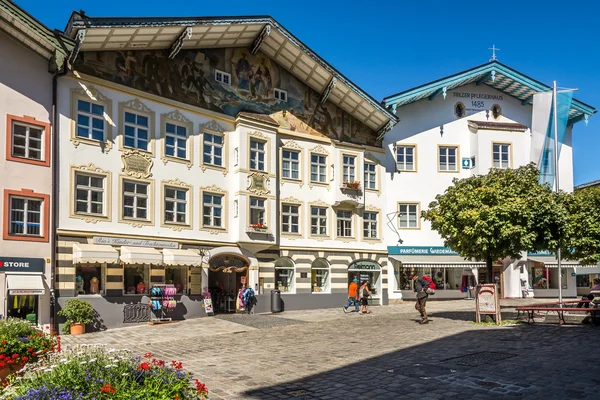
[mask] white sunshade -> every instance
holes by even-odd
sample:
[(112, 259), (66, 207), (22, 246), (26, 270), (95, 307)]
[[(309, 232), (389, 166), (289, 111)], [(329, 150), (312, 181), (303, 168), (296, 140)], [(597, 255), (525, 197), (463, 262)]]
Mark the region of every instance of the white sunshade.
[(596, 275), (596, 274), (600, 275), (600, 266), (596, 265), (592, 265), (588, 266), (580, 266), (574, 267), (574, 268), (576, 275)]
[(162, 253), (157, 250), (153, 248), (133, 247), (121, 246), (121, 252), (120, 259), (123, 263), (128, 264), (152, 264), (156, 265), (163, 264), (163, 257)]
[(25, 274), (6, 274), (7, 284), (10, 295), (44, 295), (45, 291), (43, 281), (41, 275)]
[(404, 267), (415, 268), (483, 268), (487, 265), (483, 262), (472, 262), (463, 258), (463, 257), (455, 255), (437, 255), (433, 256), (429, 255), (389, 255), (388, 257), (396, 261), (401, 262)]
[(202, 265), (202, 256), (192, 250), (188, 249), (163, 249), (164, 264), (168, 266), (191, 266), (198, 267)]
[(78, 243), (73, 245), (73, 264), (98, 263), (106, 263), (110, 264), (114, 263), (118, 263), (119, 257), (118, 251), (109, 245), (80, 244)]

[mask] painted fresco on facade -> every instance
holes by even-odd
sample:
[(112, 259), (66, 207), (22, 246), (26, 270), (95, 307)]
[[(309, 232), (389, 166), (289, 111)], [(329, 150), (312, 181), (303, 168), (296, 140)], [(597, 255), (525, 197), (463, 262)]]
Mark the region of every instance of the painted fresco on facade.
[[(241, 111), (273, 115), (276, 120), (286, 121), (284, 128), (306, 133), (320, 133), (332, 139), (376, 146), (382, 145), (376, 139), (376, 133), (329, 101), (324, 105), (319, 104), (319, 94), (262, 53), (255, 55), (245, 48), (229, 48), (182, 51), (171, 61), (163, 51), (144, 51), (86, 52), (81, 54), (76, 69), (80, 72), (213, 111), (235, 116)], [(231, 83), (227, 84), (214, 80), (217, 70), (231, 74)], [(287, 91), (287, 100), (275, 99), (274, 88)]]

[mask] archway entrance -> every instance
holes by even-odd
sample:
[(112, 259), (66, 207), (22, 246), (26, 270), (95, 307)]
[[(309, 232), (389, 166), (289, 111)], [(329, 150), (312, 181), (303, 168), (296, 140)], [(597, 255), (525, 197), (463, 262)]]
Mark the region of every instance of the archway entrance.
[(381, 305), (381, 267), (377, 262), (369, 260), (359, 260), (350, 264), (348, 270), (348, 285), (354, 277), (358, 278), (360, 282), (359, 284), (366, 280), (369, 284), (373, 300), (372, 304)]
[(236, 312), (236, 302), (238, 294), (242, 286), (248, 285), (248, 278), (249, 264), (247, 260), (238, 255), (222, 254), (213, 256), (209, 261), (208, 274), (208, 287), (211, 294), (214, 309), (217, 313)]

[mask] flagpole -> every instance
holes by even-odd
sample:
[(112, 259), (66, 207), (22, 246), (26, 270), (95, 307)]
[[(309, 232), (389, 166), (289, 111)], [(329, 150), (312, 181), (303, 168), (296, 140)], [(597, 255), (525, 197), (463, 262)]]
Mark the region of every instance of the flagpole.
[[(555, 190), (557, 194), (559, 191), (559, 167), (558, 163), (559, 159), (558, 152), (558, 128), (557, 124), (558, 120), (557, 115), (557, 91), (556, 80), (553, 83), (553, 112), (554, 134), (554, 139), (555, 183)], [(562, 290), (562, 280), (561, 257), (561, 239), (559, 235), (558, 242), (557, 259), (558, 275), (559, 297), (559, 304), (562, 305), (563, 303)]]

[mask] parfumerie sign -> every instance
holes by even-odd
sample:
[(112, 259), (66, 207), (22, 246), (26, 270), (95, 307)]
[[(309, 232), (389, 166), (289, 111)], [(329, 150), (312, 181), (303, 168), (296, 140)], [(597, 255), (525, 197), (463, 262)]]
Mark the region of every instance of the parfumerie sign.
[(455, 255), (459, 255), (458, 253), (450, 249), (445, 247), (431, 246), (388, 246), (388, 254), (393, 255)]
[(0, 257), (0, 272), (12, 272), (35, 273), (43, 273), (46, 264), (45, 259), (41, 258), (24, 258), (4, 257)]
[(151, 247), (158, 248), (177, 249), (179, 246), (177, 242), (154, 240), (132, 239), (111, 237), (93, 236), (93, 244), (100, 245), (128, 246), (137, 247)]

